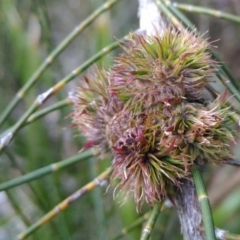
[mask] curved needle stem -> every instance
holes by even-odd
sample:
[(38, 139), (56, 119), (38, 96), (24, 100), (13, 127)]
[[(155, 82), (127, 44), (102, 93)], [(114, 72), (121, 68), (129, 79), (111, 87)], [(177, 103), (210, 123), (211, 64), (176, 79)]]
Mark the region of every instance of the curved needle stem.
[(91, 65), (105, 55), (119, 46), (119, 41), (114, 42), (100, 51), (89, 59), (79, 67), (74, 70), (67, 76), (59, 82), (54, 86), (45, 92), (39, 95), (34, 102), (26, 112), (15, 125), (0, 136), (0, 154), (8, 144), (11, 142), (13, 138), (22, 127), (27, 119), (49, 98), (53, 95), (60, 91), (65, 85), (85, 70)]
[(87, 150), (75, 156), (68, 158), (65, 160), (51, 164), (48, 166), (44, 167), (32, 172), (26, 174), (8, 181), (1, 184), (0, 185), (0, 191), (6, 190), (8, 189), (22, 184), (36, 179), (44, 176), (53, 172), (57, 172), (58, 171), (74, 164), (80, 161), (85, 160), (91, 157), (92, 155), (91, 151), (89, 150)]
[(236, 23), (240, 23), (240, 17), (232, 14), (226, 13), (213, 9), (202, 7), (191, 5), (185, 4), (181, 4), (176, 2), (170, 3), (172, 2), (168, 1), (167, 4), (171, 4), (175, 7), (181, 10), (189, 12), (199, 13), (208, 15), (219, 18), (231, 21)]
[(71, 204), (83, 196), (87, 193), (91, 191), (97, 186), (104, 186), (106, 185), (106, 181), (109, 177), (111, 173), (111, 169), (108, 169), (105, 171), (92, 181), (85, 185), (85, 186), (78, 190), (63, 201), (56, 206), (48, 213), (44, 216), (41, 219), (31, 226), (25, 231), (19, 234), (18, 239), (22, 240), (23, 239), (24, 239), (36, 230), (42, 226), (54, 217), (59, 213), (67, 208)]
[(47, 68), (56, 58), (80, 33), (100, 15), (104, 12), (110, 9), (113, 5), (119, 1), (120, 0), (110, 0), (105, 3), (82, 22), (77, 26), (75, 28), (58, 46), (45, 60), (40, 67), (36, 70), (32, 76), (22, 88), (23, 89), (20, 89), (16, 95), (6, 108), (0, 117), (0, 126), (1, 126), (14, 108), (24, 96), (29, 89), (37, 82), (43, 73)]

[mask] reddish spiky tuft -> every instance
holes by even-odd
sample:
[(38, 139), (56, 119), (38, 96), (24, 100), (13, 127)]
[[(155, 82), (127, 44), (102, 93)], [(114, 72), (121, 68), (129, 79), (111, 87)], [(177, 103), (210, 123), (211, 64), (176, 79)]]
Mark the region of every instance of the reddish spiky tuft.
[(144, 201), (151, 205), (167, 196), (171, 197), (176, 186), (180, 187), (182, 178), (189, 178), (191, 167), (199, 161), (219, 163), (231, 157), (231, 152), (227, 143), (234, 138), (229, 128), (229, 122), (231, 113), (230, 109), (224, 107), (224, 100), (220, 97), (213, 102), (208, 104), (202, 98), (202, 93), (216, 67), (216, 63), (212, 61), (207, 50), (208, 45), (206, 41), (185, 30), (179, 31), (169, 27), (161, 37), (152, 37), (132, 34), (129, 40), (121, 45), (125, 52), (115, 59), (115, 63), (108, 73), (104, 71), (97, 71), (95, 75), (85, 80), (78, 90), (77, 98), (74, 105), (73, 122), (88, 139), (86, 147), (92, 146), (101, 157), (107, 155), (113, 157), (112, 166), (113, 170), (112, 179), (120, 178), (119, 186), (134, 196), (138, 209), (140, 209)]

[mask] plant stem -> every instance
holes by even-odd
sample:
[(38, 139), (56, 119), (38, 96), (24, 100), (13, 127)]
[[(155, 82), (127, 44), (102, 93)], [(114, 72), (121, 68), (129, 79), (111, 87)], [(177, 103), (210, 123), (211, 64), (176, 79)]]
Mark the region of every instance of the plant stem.
[(69, 82), (85, 70), (95, 62), (105, 55), (119, 46), (119, 41), (114, 42), (97, 53), (80, 66), (74, 70), (67, 76), (59, 82), (54, 86), (45, 92), (39, 95), (30, 107), (14, 126), (9, 129), (3, 134), (0, 137), (0, 154), (8, 144), (11, 142), (13, 138), (22, 127), (25, 123), (28, 118), (49, 98), (55, 94), (59, 91)]
[(25, 231), (19, 234), (18, 239), (22, 240), (23, 239), (24, 239), (46, 223), (48, 222), (54, 217), (62, 211), (66, 209), (71, 204), (86, 194), (91, 191), (97, 186), (104, 186), (105, 184), (105, 180), (108, 179), (112, 171), (111, 169), (108, 169), (102, 173), (92, 181), (85, 185), (85, 186), (78, 190), (63, 201), (56, 206), (39, 220), (31, 226)]
[[(67, 99), (58, 102), (50, 106), (36, 112), (30, 115), (25, 122), (24, 122), (22, 127), (26, 126), (31, 123), (32, 123), (42, 117), (48, 114), (49, 113), (64, 107), (72, 104), (72, 102), (69, 98), (65, 98)], [(12, 128), (14, 127), (10, 128), (6, 131), (0, 135), (0, 137), (6, 135), (8, 131), (9, 132), (10, 132), (14, 129)]]
[(240, 23), (240, 17), (237, 16), (232, 14), (226, 13), (213, 9), (202, 7), (191, 5), (185, 4), (181, 4), (176, 2), (170, 3), (172, 2), (168, 1), (167, 4), (170, 4), (174, 6), (174, 7), (184, 11), (198, 13), (200, 13), (208, 15), (219, 18), (231, 21), (236, 23)]
[(168, 19), (172, 22), (175, 27), (180, 29), (181, 27), (182, 29), (182, 25), (176, 16), (169, 11), (169, 9), (164, 5), (166, 4), (163, 4), (161, 0), (155, 0), (156, 3), (159, 8)]
[(65, 99), (61, 101), (57, 102), (54, 104), (41, 110), (40, 110), (33, 114), (29, 116), (29, 117), (24, 124), (24, 126), (28, 125), (29, 124), (46, 115), (49, 113), (64, 107), (67, 106), (71, 105), (72, 103), (72, 101), (68, 98)]
[(155, 223), (158, 216), (159, 215), (160, 211), (163, 201), (156, 203), (147, 222), (142, 232), (141, 240), (148, 240), (151, 234)]
[(234, 96), (240, 103), (240, 93), (234, 86), (230, 80), (226, 78), (223, 74), (217, 74), (217, 76), (220, 80), (227, 88)]
[[(72, 102), (69, 98), (65, 98), (67, 99), (58, 102), (50, 106), (38, 111), (35, 113), (31, 114), (23, 124), (22, 127), (26, 126), (51, 112), (52, 112), (59, 109), (72, 104)], [(6, 131), (0, 135), (0, 140), (2, 136), (7, 136), (8, 133), (13, 131), (14, 130), (14, 126), (13, 126)]]
[(132, 230), (137, 227), (143, 223), (147, 220), (148, 220), (150, 216), (150, 212), (149, 212), (145, 214), (141, 217), (135, 221), (129, 226), (122, 229), (120, 234), (111, 239), (112, 240), (117, 240), (121, 238), (131, 231)]
[(0, 191), (3, 191), (22, 184), (36, 179), (44, 176), (53, 172), (57, 172), (58, 171), (74, 164), (80, 161), (85, 160), (91, 157), (92, 155), (90, 149), (79, 154), (56, 163), (51, 164), (48, 166), (44, 167), (32, 172), (26, 174), (22, 176), (18, 177), (6, 182), (0, 184)]
[(56, 58), (74, 39), (100, 15), (104, 12), (110, 9), (113, 5), (119, 1), (120, 0), (111, 0), (105, 3), (88, 17), (82, 22), (77, 26), (75, 28), (58, 46), (53, 52), (49, 54), (49, 55), (42, 64), (34, 73), (24, 86), (20, 89), (16, 95), (5, 109), (1, 116), (0, 117), (0, 126), (2, 125), (16, 105), (17, 105), (24, 96), (29, 89), (37, 82), (43, 73), (51, 63), (53, 63)]
[(200, 172), (198, 167), (196, 166), (197, 167), (193, 167), (192, 172), (195, 185), (199, 203), (201, 209), (203, 222), (206, 240), (215, 240), (216, 238), (215, 234), (215, 230), (213, 221), (212, 217), (212, 213), (209, 201), (204, 183), (201, 172)]
[[(28, 185), (34, 196), (34, 198), (33, 203), (39, 207), (39, 210), (43, 212), (44, 213), (48, 210), (48, 206), (46, 206), (46, 202), (43, 200), (42, 195), (40, 195), (38, 191), (37, 191), (29, 182)], [(23, 170), (17, 162), (12, 152), (6, 151), (5, 152), (5, 153), (8, 157), (15, 168), (19, 170), (22, 175), (24, 175), (25, 174)], [(56, 231), (54, 232), (58, 232), (58, 228), (55, 222), (51, 221), (53, 222), (50, 222), (50, 226)], [(19, 213), (20, 215), (22, 211), (23, 213), (24, 211), (25, 210), (21, 208), (21, 212)], [(30, 224), (26, 225), (28, 226), (32, 225)], [(6, 193), (8, 192), (7, 190)]]
[(165, 3), (172, 14), (176, 16), (178, 20), (182, 20), (181, 21), (184, 25), (185, 27), (190, 29), (194, 29), (194, 27), (195, 27), (187, 17), (180, 11), (173, 6), (174, 5), (169, 2), (169, 1), (165, 1)]

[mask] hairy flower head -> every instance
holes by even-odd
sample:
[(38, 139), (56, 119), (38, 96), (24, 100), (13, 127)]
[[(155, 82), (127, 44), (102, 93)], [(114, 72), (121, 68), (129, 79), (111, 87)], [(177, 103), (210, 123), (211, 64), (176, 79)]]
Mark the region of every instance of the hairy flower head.
[(116, 113), (120, 111), (123, 105), (121, 100), (113, 97), (113, 95), (110, 99), (110, 94), (108, 90), (108, 80), (106, 76), (106, 72), (96, 69), (95, 74), (90, 77), (84, 77), (82, 84), (78, 88), (76, 92), (76, 96), (74, 98), (74, 111), (71, 116), (73, 120), (73, 126), (75, 126), (86, 136), (88, 140), (86, 144), (86, 148), (93, 147), (97, 154), (101, 157), (108, 155), (112, 151), (109, 147), (108, 139), (106, 130), (106, 126), (108, 122), (112, 120)]
[(225, 107), (224, 99), (220, 96), (211, 103), (206, 104), (206, 101), (202, 101), (202, 93), (216, 67), (216, 63), (212, 61), (207, 51), (208, 43), (201, 38), (195, 36), (193, 32), (179, 31), (169, 27), (162, 36), (151, 37), (142, 35), (131, 34), (129, 41), (122, 43), (123, 53), (115, 59), (115, 63), (109, 72), (97, 70), (95, 75), (85, 79), (78, 89), (72, 116), (74, 125), (88, 138), (87, 147), (92, 146), (101, 157), (107, 154), (113, 157), (112, 166), (113, 170), (112, 179), (117, 178), (121, 180), (118, 186), (133, 195), (139, 210), (144, 200), (151, 205), (167, 196), (173, 196), (175, 186), (181, 187), (181, 179), (190, 177), (190, 168), (199, 161), (219, 163), (231, 157), (228, 141), (233, 139), (233, 134), (229, 129), (230, 109)]
[(189, 32), (186, 30), (178, 31), (169, 27), (161, 37), (155, 36), (154, 37), (142, 35), (133, 34), (127, 42), (123, 46), (124, 51), (120, 56), (115, 59), (115, 63), (110, 72), (110, 83), (112, 87), (112, 91), (117, 92), (119, 98), (136, 110), (140, 112), (144, 109), (151, 107), (167, 107), (186, 98), (190, 100), (198, 100), (202, 96), (202, 91), (208, 82), (211, 74), (216, 68), (216, 63), (212, 60), (210, 55), (207, 51), (208, 43), (203, 39), (195, 36), (193, 32)]

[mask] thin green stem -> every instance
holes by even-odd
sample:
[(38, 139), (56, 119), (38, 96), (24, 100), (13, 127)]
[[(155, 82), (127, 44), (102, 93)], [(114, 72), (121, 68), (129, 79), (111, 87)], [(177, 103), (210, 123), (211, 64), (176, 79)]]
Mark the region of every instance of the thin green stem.
[(195, 27), (191, 21), (180, 11), (173, 6), (170, 1), (165, 1), (165, 3), (167, 6), (167, 7), (173, 15), (175, 15), (178, 20), (182, 20), (181, 21), (184, 25), (185, 27), (190, 29), (194, 29)]
[(182, 25), (178, 18), (177, 18), (178, 16), (179, 18), (179, 14), (176, 18), (176, 16), (167, 8), (165, 4), (163, 4), (161, 0), (155, 0), (155, 2), (163, 14), (172, 22), (175, 27), (181, 29), (182, 27)]
[[(34, 189), (30, 183), (28, 183), (28, 185), (33, 194), (35, 198), (34, 203), (35, 205), (39, 206), (39, 208), (42, 212), (46, 212), (48, 208), (43, 200), (42, 196), (40, 196), (38, 192), (37, 192), (35, 188)], [(5, 153), (8, 157), (12, 163), (15, 168), (19, 170), (22, 175), (25, 174), (23, 170), (17, 162), (12, 152), (6, 151), (5, 152)], [(51, 226), (55, 231), (56, 232), (58, 232), (58, 229), (55, 222), (51, 222), (50, 224)], [(30, 226), (30, 225), (31, 224), (27, 225)], [(7, 190), (6, 192), (8, 192)]]
[[(16, 194), (11, 193), (10, 191), (6, 191), (6, 194), (10, 203), (12, 206), (16, 214), (19, 215), (25, 226), (27, 227), (31, 225), (31, 221), (28, 218), (25, 213), (21, 208), (17, 199)], [(37, 235), (36, 235), (33, 237), (37, 240), (38, 240), (42, 239)]]
[(0, 154), (8, 144), (11, 142), (13, 138), (22, 127), (28, 118), (49, 98), (61, 90), (66, 84), (72, 80), (77, 76), (84, 71), (95, 62), (110, 52), (118, 47), (121, 40), (114, 42), (108, 46), (104, 48), (92, 57), (89, 59), (79, 67), (74, 70), (67, 76), (54, 86), (45, 92), (39, 95), (34, 102), (26, 112), (19, 120), (14, 126), (9, 129), (3, 134), (0, 137)]
[(1, 184), (0, 185), (0, 191), (3, 191), (8, 189), (36, 179), (44, 176), (51, 173), (56, 172), (65, 168), (71, 166), (80, 161), (86, 160), (92, 156), (90, 149), (79, 154), (59, 162), (54, 163), (44, 167), (32, 172), (26, 174), (8, 181)]
[(175, 2), (171, 3), (169, 0), (169, 4), (172, 4), (174, 7), (184, 11), (196, 13), (199, 13), (208, 15), (219, 18), (223, 19), (237, 23), (240, 23), (240, 17), (232, 14), (226, 13), (213, 9), (202, 7), (191, 5), (186, 4), (182, 4)]
[(29, 116), (29, 117), (24, 124), (24, 126), (28, 125), (29, 124), (46, 115), (49, 113), (62, 108), (66, 106), (68, 106), (72, 104), (72, 101), (68, 98), (65, 99), (54, 104), (41, 110), (40, 110), (33, 114)]
[(36, 9), (36, 13), (39, 19), (40, 24), (42, 29), (43, 35), (43, 43), (44, 41), (47, 45), (47, 51), (50, 52), (53, 48), (53, 43), (51, 33), (52, 32), (50, 20), (46, 2), (45, 0), (36, 0), (34, 6)]
[(161, 207), (163, 202), (160, 202), (156, 203), (147, 222), (142, 232), (142, 235), (140, 240), (148, 240), (151, 234), (155, 223), (160, 212)]
[(120, 0), (110, 0), (105, 3), (77, 26), (75, 28), (58, 46), (53, 52), (49, 54), (49, 55), (42, 64), (34, 73), (23, 87), (21, 88), (13, 99), (5, 109), (1, 116), (0, 117), (0, 126), (2, 125), (16, 105), (17, 105), (24, 96), (29, 89), (36, 83), (50, 64), (53, 63), (56, 58), (81, 32), (87, 27), (100, 15), (104, 12), (110, 9), (113, 5), (119, 1)]
[(13, 208), (17, 216), (18, 214), (26, 227), (30, 225), (30, 221), (26, 215), (25, 215), (24, 211), (22, 211), (20, 206), (18, 202), (16, 194), (13, 195), (10, 191), (6, 191), (5, 193), (6, 193), (8, 200)]
[[(20, 165), (15, 158), (15, 157), (12, 152), (11, 152), (7, 149), (5, 152), (6, 156), (7, 156), (14, 167), (15, 169), (19, 169), (17, 170), (19, 171), (21, 175), (25, 175), (25, 171), (23, 169)], [(46, 207), (42, 198), (38, 193), (34, 187), (33, 187), (29, 182), (28, 185), (33, 194), (35, 198), (35, 204), (38, 204), (42, 210), (42, 211), (46, 211), (47, 208)], [(2, 180), (1, 182), (3, 182)]]
[[(24, 122), (22, 127), (26, 126), (31, 123), (32, 123), (42, 117), (43, 117), (49, 113), (62, 108), (72, 104), (72, 101), (68, 98), (65, 99), (54, 104), (50, 106), (36, 112), (30, 115), (25, 122)], [(11, 132), (13, 128), (14, 127), (12, 127), (0, 135), (0, 137), (8, 133), (6, 132)]]
[(74, 202), (86, 194), (91, 191), (97, 186), (105, 186), (106, 182), (106, 181), (109, 177), (112, 171), (111, 169), (108, 169), (105, 171), (92, 181), (85, 185), (85, 186), (78, 190), (63, 201), (56, 206), (49, 212), (45, 215), (38, 221), (31, 226), (25, 231), (19, 234), (18, 239), (22, 240), (23, 239), (24, 239), (46, 223), (50, 221), (51, 219), (71, 205)]
[(226, 75), (221, 74), (217, 74), (217, 76), (219, 79), (227, 88), (234, 96), (240, 103), (240, 92), (237, 90), (229, 79), (224, 76)]
[(206, 240), (215, 240), (216, 238), (215, 234), (215, 230), (213, 221), (212, 217), (212, 213), (209, 201), (206, 190), (203, 178), (201, 173), (198, 168), (199, 167), (193, 167), (192, 170), (193, 177), (195, 185), (199, 203), (202, 214), (202, 216), (204, 228)]
[(111, 240), (116, 240), (120, 239), (130, 232), (135, 228), (139, 226), (147, 220), (148, 220), (150, 216), (150, 212), (147, 213), (135, 221), (129, 226), (122, 229), (120, 234), (112, 238)]

